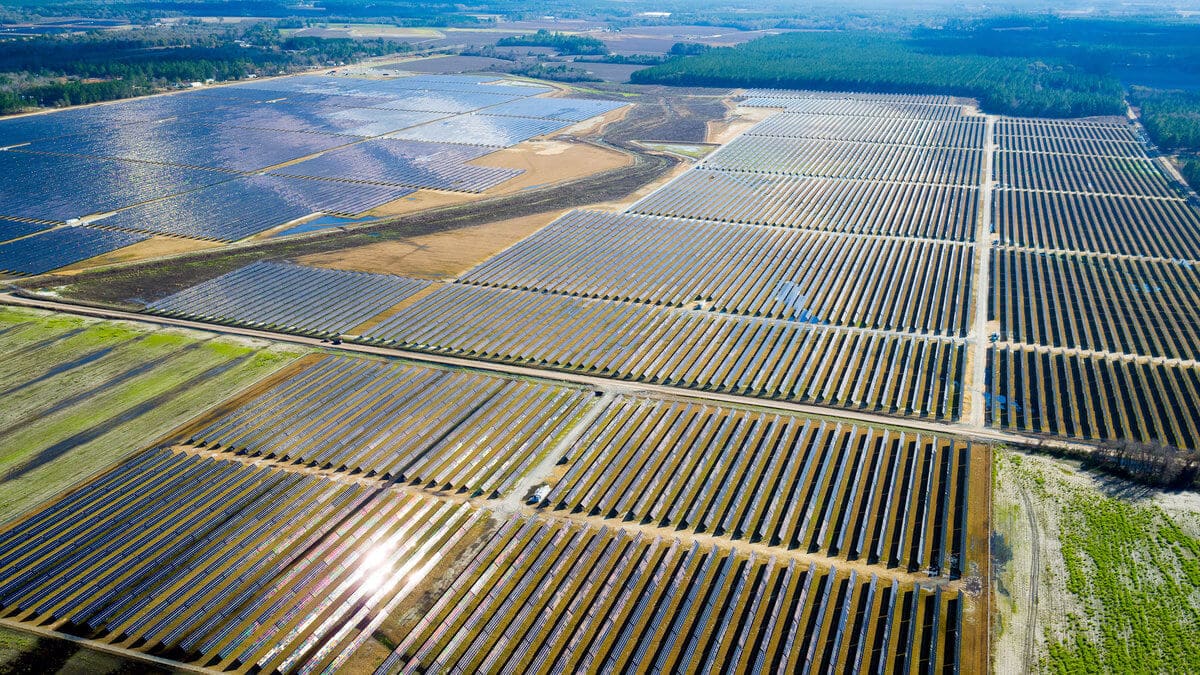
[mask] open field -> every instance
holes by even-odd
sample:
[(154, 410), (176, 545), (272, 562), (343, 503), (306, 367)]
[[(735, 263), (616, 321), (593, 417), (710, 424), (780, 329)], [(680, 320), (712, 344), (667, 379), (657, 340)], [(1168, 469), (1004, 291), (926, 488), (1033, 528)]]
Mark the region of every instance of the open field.
[(544, 213), (448, 231), (416, 236), (400, 240), (379, 242), (333, 252), (308, 255), (296, 260), (301, 264), (362, 272), (377, 271), (424, 279), (444, 280), (454, 278), (473, 268), (544, 227), (561, 214)]
[[(1166, 494), (1078, 470), (1077, 465), (1014, 451), (1002, 451), (995, 454), (995, 525), (998, 538), (1012, 557), (999, 568), (997, 669), (1006, 673), (1026, 669), (1035, 672), (1184, 672), (1200, 660), (1195, 634), (1200, 613), (1200, 572), (1196, 567), (1200, 545), (1200, 505), (1195, 494)], [(1030, 569), (1032, 551), (1037, 550), (1036, 570)], [(1030, 580), (1037, 580), (1031, 595)]]
[(167, 330), (152, 331), (142, 326), (61, 317), (40, 312), (7, 308), (0, 311), (0, 350), (5, 356), (0, 370), (0, 387), (5, 404), (0, 411), (0, 474), (4, 487), (0, 501), (0, 520), (5, 520), (123, 458), (233, 392), (277, 370), (294, 357), (296, 352), (207, 335)]

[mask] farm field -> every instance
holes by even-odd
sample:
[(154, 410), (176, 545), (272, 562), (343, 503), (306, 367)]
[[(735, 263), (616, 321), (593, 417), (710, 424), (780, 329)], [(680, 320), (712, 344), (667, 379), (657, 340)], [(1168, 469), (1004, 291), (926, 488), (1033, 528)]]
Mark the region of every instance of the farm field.
[(153, 330), (146, 326), (89, 320), (5, 307), (0, 310), (0, 393), (5, 403), (0, 408), (0, 521), (7, 521), (20, 512), (136, 452), (142, 445), (178, 426), (219, 399), (276, 371), (298, 355), (295, 348), (284, 349), (191, 331)]

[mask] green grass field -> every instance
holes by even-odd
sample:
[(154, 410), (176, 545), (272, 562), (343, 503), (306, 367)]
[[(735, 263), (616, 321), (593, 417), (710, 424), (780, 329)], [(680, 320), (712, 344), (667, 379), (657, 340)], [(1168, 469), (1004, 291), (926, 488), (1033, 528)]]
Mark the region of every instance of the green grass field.
[(143, 325), (100, 321), (23, 309), (0, 308), (0, 395), (6, 403), (0, 410), (0, 523), (139, 450), (210, 407), (284, 366), (301, 352), (296, 348), (268, 346), (210, 334), (151, 328)]

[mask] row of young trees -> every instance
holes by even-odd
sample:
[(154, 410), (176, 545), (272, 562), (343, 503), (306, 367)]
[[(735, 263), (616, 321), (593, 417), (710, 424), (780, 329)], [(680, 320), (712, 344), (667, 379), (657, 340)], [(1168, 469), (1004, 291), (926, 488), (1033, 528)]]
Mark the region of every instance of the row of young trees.
[(998, 57), (967, 54), (938, 54), (921, 51), (915, 41), (902, 35), (858, 32), (854, 33), (792, 33), (762, 38), (736, 47), (715, 49), (633, 73), (633, 82), (691, 86), (736, 86), (835, 89), (897, 93), (942, 93), (978, 98), (988, 112), (1029, 116), (1060, 117), (1121, 114), (1124, 109), (1122, 86), (1116, 79), (1087, 72), (1066, 63), (1015, 57)]

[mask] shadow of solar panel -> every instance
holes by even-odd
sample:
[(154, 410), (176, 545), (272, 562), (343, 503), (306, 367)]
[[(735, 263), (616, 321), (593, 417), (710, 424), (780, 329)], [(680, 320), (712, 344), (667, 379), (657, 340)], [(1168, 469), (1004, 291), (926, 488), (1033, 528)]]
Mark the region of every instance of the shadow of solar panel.
[(51, 228), (50, 224), (43, 224), (0, 218), (0, 242), (12, 240)]
[(607, 113), (627, 104), (615, 101), (561, 98), (527, 98), (491, 107), (486, 112), (490, 115), (568, 120), (578, 122)]
[(395, 276), (310, 267), (285, 263), (257, 262), (149, 304), (147, 310), (157, 313), (201, 318), (227, 323), (270, 327), (297, 332), (339, 336), (430, 285), (432, 282)]
[(351, 181), (474, 192), (480, 192), (522, 173), (519, 169), (474, 166), (464, 163), (493, 151), (489, 148), (391, 139), (375, 139), (359, 143), (277, 170), (272, 174), (322, 178)]
[(351, 217), (412, 193), (409, 188), (272, 176), (247, 176), (179, 195), (132, 207), (95, 222), (97, 226), (173, 235), (199, 239), (234, 241), (316, 213), (324, 213)]
[(37, 142), (30, 145), (29, 150), (109, 158), (113, 158), (242, 171), (255, 171), (342, 145), (351, 141), (341, 136), (312, 133), (250, 129), (219, 124), (198, 124), (189, 121), (175, 120), (164, 122), (117, 126), (105, 134), (73, 136)]
[(0, 152), (0, 184), (5, 187), (0, 193), (0, 212), (7, 216), (61, 222), (91, 214), (106, 212), (228, 180), (228, 174), (200, 169), (141, 162), (12, 151)]
[(507, 147), (523, 141), (557, 131), (571, 125), (569, 121), (473, 114), (454, 117), (397, 132), (393, 137), (403, 139), (499, 147)]
[(0, 245), (0, 271), (19, 274), (40, 274), (122, 248), (147, 239), (149, 235), (134, 233), (101, 230), (85, 227), (62, 227)]

